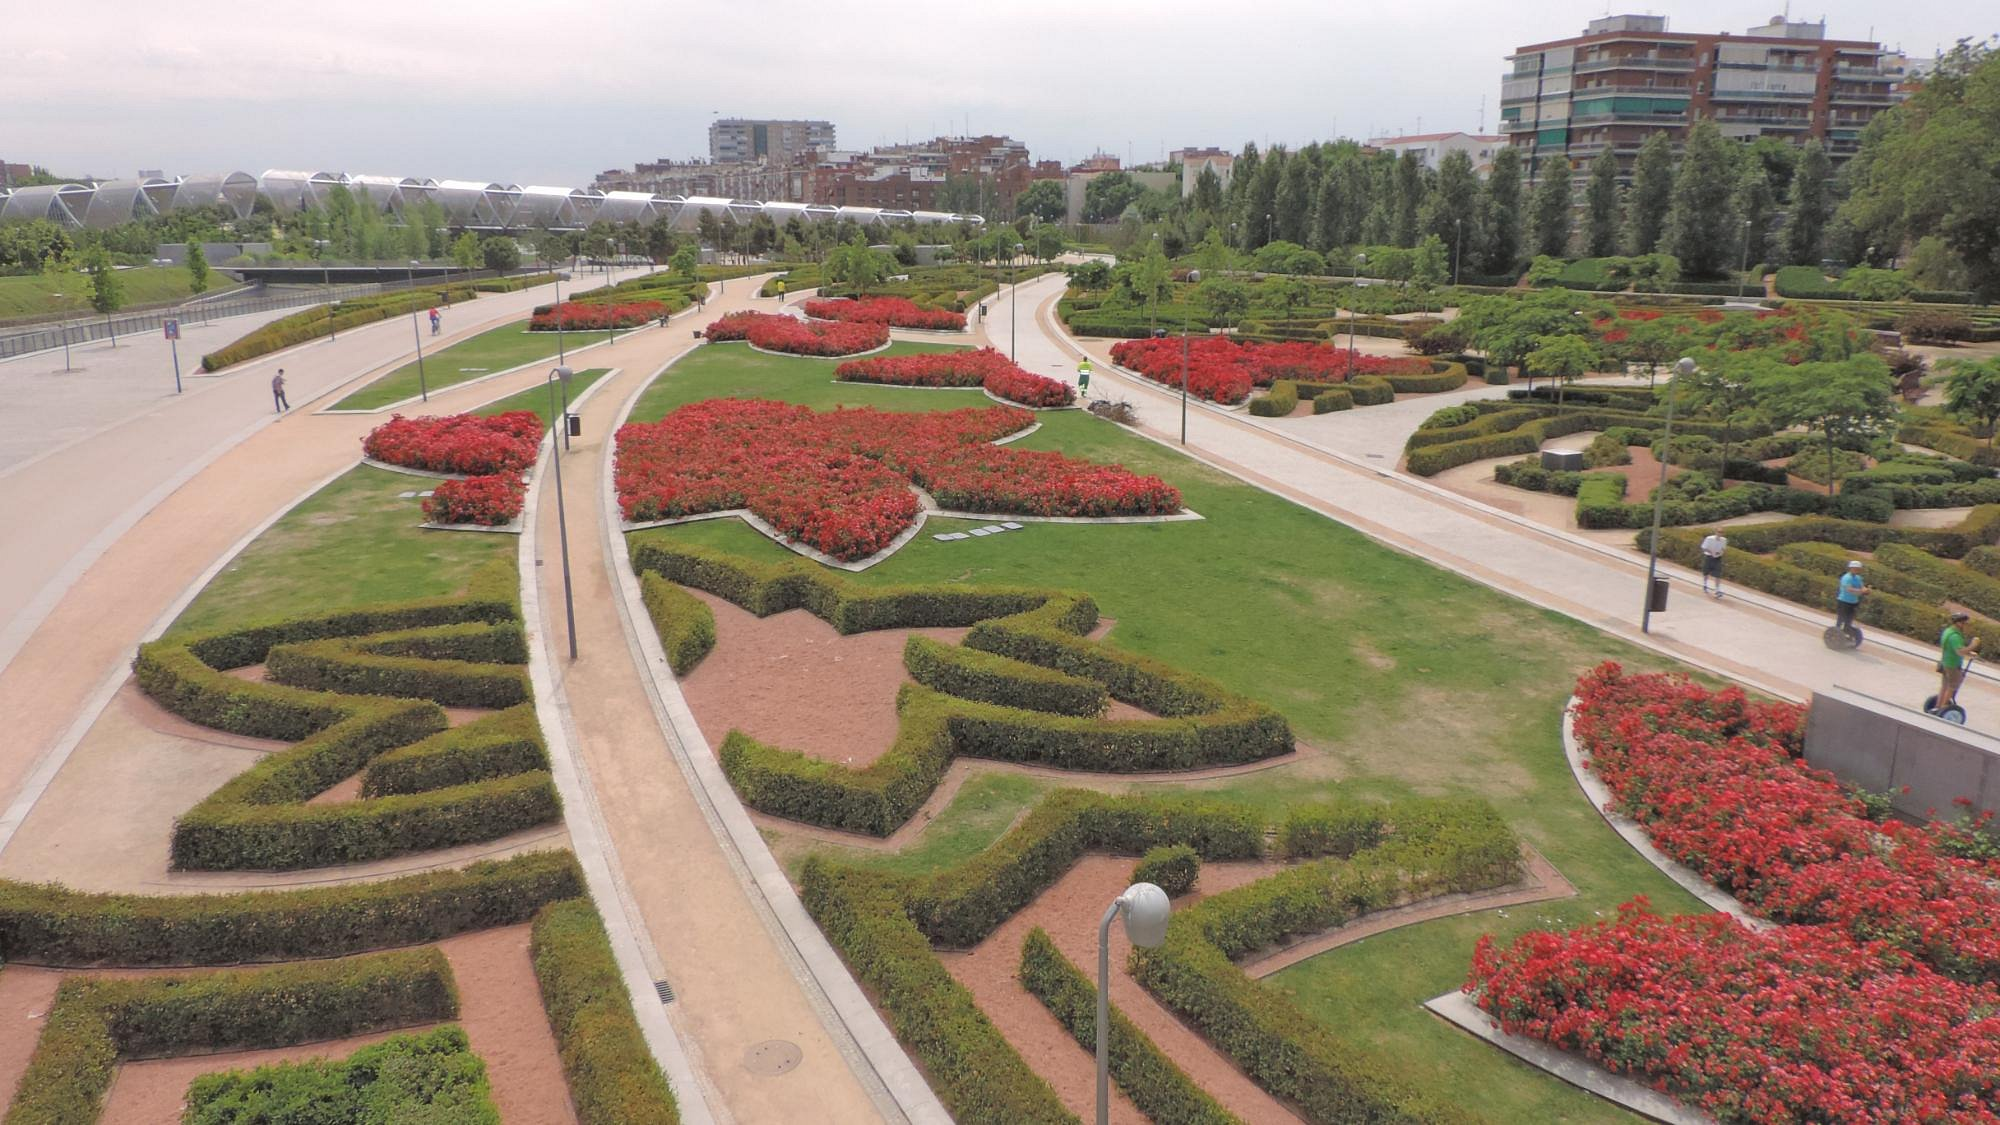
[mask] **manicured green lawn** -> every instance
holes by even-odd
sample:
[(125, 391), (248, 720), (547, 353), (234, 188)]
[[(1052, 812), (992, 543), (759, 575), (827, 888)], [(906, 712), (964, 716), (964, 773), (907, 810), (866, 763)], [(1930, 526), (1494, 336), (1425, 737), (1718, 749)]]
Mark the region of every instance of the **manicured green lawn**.
[[(868, 384), (835, 383), (833, 373), (843, 360), (780, 356), (755, 351), (743, 342), (704, 345), (668, 368), (641, 396), (630, 417), (634, 421), (654, 421), (681, 405), (713, 398), (774, 398), (828, 410), (836, 405), (871, 405), (887, 410), (915, 412), (994, 404), (979, 391), (914, 390)], [(898, 341), (874, 355), (897, 355), (956, 350), (951, 346)]]
[[(490, 416), (517, 410), (533, 411), (541, 417), (546, 428), (555, 414), (550, 402), (550, 389), (546, 386), (536, 386), (475, 409), (472, 413), (483, 416)], [(572, 402), (608, 372), (608, 368), (592, 368), (575, 372), (570, 382), (569, 397)], [(556, 409), (560, 408), (560, 391)]]
[[(31, 316), (67, 311), (76, 318), (98, 315), (89, 310), (89, 278), (59, 280), (42, 274), (0, 277), (0, 318)], [(186, 268), (182, 267), (156, 267), (148, 266), (116, 271), (126, 306), (185, 299), (191, 296)], [(233, 288), (238, 284), (225, 274), (211, 271), (208, 293)], [(57, 291), (65, 294), (61, 300), (50, 296)]]
[(452, 593), (462, 590), (472, 571), (495, 560), (512, 560), (519, 544), (515, 536), (421, 529), (421, 499), (401, 497), (399, 493), (430, 490), (435, 481), (361, 465), (349, 471), (279, 519), (215, 577), (176, 620), (169, 633), (202, 632), (268, 618)]
[[(432, 391), (558, 355), (556, 333), (527, 332), (526, 319), (499, 326), (436, 352), (426, 351), (423, 361), (424, 381)], [(413, 360), (344, 397), (334, 409), (374, 409), (420, 395), (418, 363)], [(564, 332), (563, 341), (567, 352), (610, 338), (607, 332)]]
[[(1035, 524), (1002, 536), (941, 543), (930, 536), (959, 526), (936, 519), (895, 557), (857, 576), (864, 583), (947, 582), (1050, 585), (1086, 589), (1115, 623), (1110, 642), (1201, 672), (1280, 708), (1314, 754), (1292, 766), (1188, 787), (1266, 811), (1340, 791), (1367, 797), (1458, 793), (1483, 796), (1579, 889), (1577, 899), (1415, 925), (1313, 959), (1273, 978), (1339, 1033), (1373, 1046), (1389, 1065), (1499, 1120), (1630, 1120), (1620, 1111), (1529, 1069), (1427, 1014), (1420, 1003), (1463, 982), (1477, 935), (1582, 924), (1640, 893), (1670, 912), (1700, 907), (1608, 830), (1577, 789), (1560, 751), (1559, 715), (1578, 673), (1607, 658), (1650, 669), (1663, 662), (1620, 641), (1371, 542), (1353, 530), (1237, 481), (1080, 411), (1040, 415), (1042, 428), (1019, 443), (1158, 474), (1179, 488), (1203, 522), (1095, 526)], [(827, 408), (839, 403), (917, 410), (984, 404), (983, 397), (827, 383), (805, 362), (717, 346), (677, 363), (641, 402), (643, 418), (707, 396), (760, 394)], [(892, 858), (848, 855), (903, 871), (932, 871), (986, 846), (1043, 786), (1008, 778), (974, 781), (906, 853)], [(793, 557), (739, 522), (726, 519), (640, 533), (727, 548), (757, 559)]]

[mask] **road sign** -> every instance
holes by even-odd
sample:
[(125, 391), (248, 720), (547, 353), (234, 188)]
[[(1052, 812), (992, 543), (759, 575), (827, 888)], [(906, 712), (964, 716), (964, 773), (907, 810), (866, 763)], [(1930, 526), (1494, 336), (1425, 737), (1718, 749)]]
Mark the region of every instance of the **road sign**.
[(168, 340), (178, 340), (180, 336), (180, 322), (176, 319), (166, 319), (163, 323), (164, 338)]

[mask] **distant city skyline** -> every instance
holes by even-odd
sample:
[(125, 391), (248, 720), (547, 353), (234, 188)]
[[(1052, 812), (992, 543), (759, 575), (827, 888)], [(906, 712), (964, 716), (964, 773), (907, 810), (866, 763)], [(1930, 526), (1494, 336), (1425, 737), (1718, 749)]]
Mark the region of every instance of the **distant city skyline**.
[[(1502, 59), (1514, 46), (1576, 35), (1590, 18), (1635, 8), (1572, 1), (1531, 8), (1419, 0), (1358, 10), (1295, 0), (1265, 0), (1232, 8), (1226, 21), (1194, 5), (1113, 0), (1088, 7), (1024, 0), (987, 23), (901, 0), (870, 4), (868, 20), (833, 20), (824, 5), (770, 0), (750, 20), (720, 15), (704, 24), (687, 11), (628, 0), (582, 0), (561, 10), (574, 49), (559, 50), (543, 8), (506, 0), (449, 0), (394, 8), (191, 8), (165, 18), (134, 0), (97, 0), (85, 22), (71, 9), (30, 5), (11, 13), (0, 49), (0, 103), (8, 106), (0, 159), (40, 163), (59, 173), (130, 176), (141, 168), (187, 173), (273, 167), (586, 185), (599, 170), (657, 158), (703, 156), (715, 117), (830, 119), (845, 149), (968, 133), (1010, 134), (1039, 158), (1072, 163), (1099, 149), (1141, 163), (1187, 145), (1297, 144), (1318, 139), (1497, 128)], [(1965, 4), (1918, 0), (1888, 8), (1855, 0), (1828, 0), (1794, 19), (1826, 19), (1829, 37), (1878, 40), (1918, 57), (1993, 32), (2000, 21)], [(1695, 0), (1667, 11), (1675, 30), (1744, 32), (1775, 14), (1767, 4)]]

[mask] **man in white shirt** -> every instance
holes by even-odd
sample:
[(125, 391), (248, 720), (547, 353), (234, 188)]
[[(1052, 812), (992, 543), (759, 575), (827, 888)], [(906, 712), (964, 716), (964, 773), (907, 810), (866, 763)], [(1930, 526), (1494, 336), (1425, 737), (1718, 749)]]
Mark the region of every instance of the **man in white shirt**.
[[(1703, 590), (1717, 598), (1722, 598), (1722, 563), (1727, 544), (1726, 537), (1713, 531), (1700, 542)], [(1712, 578), (1713, 590), (1709, 587)]]

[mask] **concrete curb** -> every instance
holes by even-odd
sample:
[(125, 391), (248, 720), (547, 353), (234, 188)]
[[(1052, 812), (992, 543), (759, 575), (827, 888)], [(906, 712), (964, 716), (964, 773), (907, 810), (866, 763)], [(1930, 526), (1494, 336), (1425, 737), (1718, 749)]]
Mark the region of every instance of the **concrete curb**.
[(1453, 1025), (1505, 1051), (1533, 1067), (1650, 1120), (1675, 1125), (1717, 1125), (1714, 1118), (1681, 1105), (1672, 1098), (1630, 1079), (1613, 1073), (1577, 1055), (1524, 1036), (1510, 1034), (1493, 1026), (1493, 1020), (1463, 993), (1454, 991), (1426, 1001), (1424, 1007)]
[[(799, 980), (824, 1015), (829, 1034), (889, 1120), (924, 1125), (950, 1125), (951, 1117), (811, 917), (722, 771), (673, 678), (656, 634), (645, 619), (638, 580), (632, 571), (615, 494), (608, 486), (601, 495), (607, 564), (619, 595), (614, 599), (635, 660), (645, 669), (649, 700), (663, 734), (710, 825)], [(652, 379), (632, 393), (612, 430), (623, 424)], [(606, 442), (606, 483), (616, 443)], [(669, 361), (653, 379), (672, 367)]]
[(1586, 766), (1573, 730), (1576, 696), (1571, 696), (1564, 706), (1561, 725), (1561, 741), (1569, 769), (1588, 800), (1610, 827), (1636, 851), (1669, 878), (1714, 910), (1728, 914), (1750, 929), (1762, 932), (1775, 928), (1776, 924), (1750, 911), (1741, 901), (1716, 886), (1694, 870), (1668, 857), (1654, 846), (1642, 825), (1611, 808), (1615, 798), (1603, 781)]
[[(521, 536), (517, 553), (523, 623), (528, 635), (529, 671), (537, 717), (548, 747), (552, 773), (563, 803), (572, 846), (606, 928), (633, 1010), (654, 1057), (661, 1065), (676, 1096), (681, 1120), (692, 1125), (714, 1125), (718, 1120), (710, 1106), (719, 1102), (712, 1087), (695, 1068), (664, 1005), (652, 1002), (654, 974), (649, 971), (644, 951), (653, 948), (618, 870), (613, 846), (585, 768), (574, 747), (572, 718), (567, 697), (556, 675), (549, 648), (553, 641), (541, 628), (537, 515), (544, 474), (536, 473), (521, 518), (528, 531)], [(544, 457), (551, 455), (558, 436), (553, 428), (544, 436)]]

